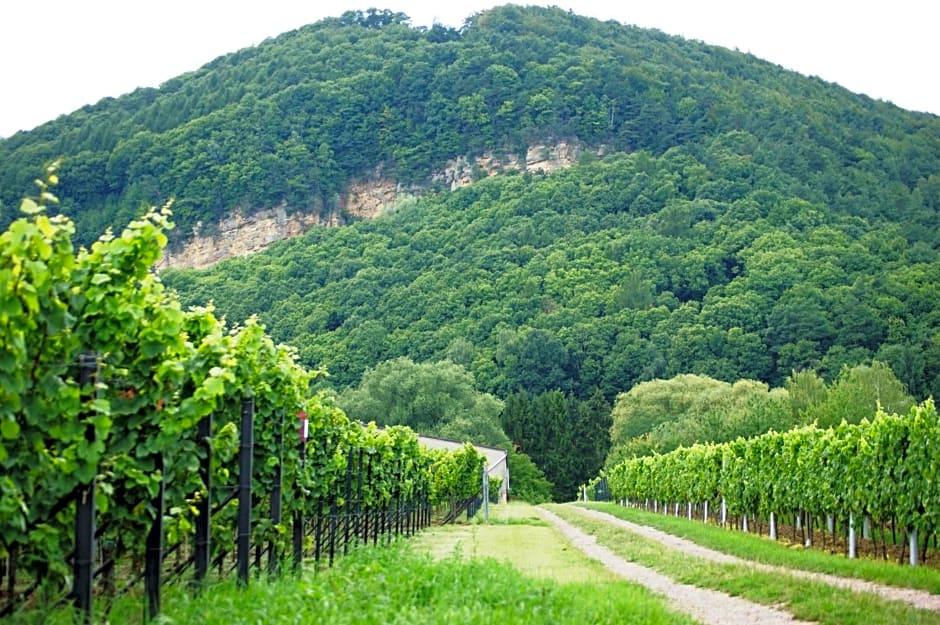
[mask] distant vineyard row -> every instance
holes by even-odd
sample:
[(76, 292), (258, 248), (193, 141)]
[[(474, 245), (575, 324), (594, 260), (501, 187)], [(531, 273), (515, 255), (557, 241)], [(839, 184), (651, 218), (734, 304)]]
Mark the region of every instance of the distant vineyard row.
[(937, 469), (940, 465), (940, 421), (933, 401), (929, 399), (903, 415), (878, 413), (874, 419), (825, 429), (812, 425), (782, 433), (772, 432), (750, 439), (740, 439), (722, 444), (702, 444), (680, 448), (668, 454), (628, 459), (612, 468), (607, 477), (612, 498), (675, 504), (723, 503), (728, 514), (774, 519), (780, 515), (808, 513), (818, 518), (828, 516), (860, 524), (864, 517), (883, 524), (891, 520), (910, 534), (926, 540), (936, 532), (940, 510), (940, 484), (937, 479)]

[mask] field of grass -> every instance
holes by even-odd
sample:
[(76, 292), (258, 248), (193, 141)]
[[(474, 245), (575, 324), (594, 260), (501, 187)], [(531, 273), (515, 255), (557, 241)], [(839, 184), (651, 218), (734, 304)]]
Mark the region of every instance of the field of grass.
[(940, 595), (940, 571), (924, 567), (912, 567), (870, 558), (848, 559), (847, 557), (772, 541), (768, 538), (705, 524), (684, 518), (652, 513), (609, 503), (581, 503), (577, 505), (598, 510), (628, 521), (656, 528), (706, 547), (756, 562), (867, 580), (888, 585), (921, 589)]
[(899, 602), (889, 601), (868, 593), (860, 593), (834, 588), (824, 583), (776, 573), (763, 572), (745, 564), (716, 564), (678, 552), (654, 541), (616, 527), (604, 521), (588, 517), (569, 506), (556, 505), (547, 507), (570, 523), (595, 536), (598, 542), (626, 560), (652, 568), (678, 581), (700, 587), (718, 590), (759, 603), (779, 607), (791, 613), (799, 619), (827, 625), (913, 625), (940, 624), (940, 613), (917, 609)]

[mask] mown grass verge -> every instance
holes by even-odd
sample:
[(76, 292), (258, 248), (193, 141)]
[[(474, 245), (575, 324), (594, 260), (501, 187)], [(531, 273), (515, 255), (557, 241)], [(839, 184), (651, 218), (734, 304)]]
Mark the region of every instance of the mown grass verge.
[(919, 589), (940, 595), (940, 571), (923, 567), (913, 567), (867, 558), (849, 559), (843, 556), (773, 541), (768, 538), (689, 520), (685, 518), (652, 513), (609, 503), (580, 503), (576, 505), (601, 511), (625, 520), (655, 528), (712, 549), (752, 561), (798, 569), (867, 580), (887, 585)]
[(685, 554), (601, 520), (589, 517), (568, 506), (555, 505), (546, 507), (570, 523), (595, 536), (598, 542), (626, 560), (654, 569), (674, 580), (699, 587), (715, 589), (759, 603), (783, 608), (799, 619), (827, 625), (913, 625), (940, 624), (940, 613), (915, 608), (907, 604), (883, 599), (875, 595), (838, 589), (823, 583), (782, 574), (759, 571), (745, 564), (716, 564)]
[[(633, 623), (655, 625), (692, 625), (692, 621), (667, 609), (661, 600), (641, 589), (621, 582), (566, 584), (528, 577), (508, 565), (489, 559), (435, 558), (415, 551), (402, 541), (385, 548), (361, 548), (340, 559), (333, 569), (274, 579), (253, 579), (247, 588), (239, 589), (232, 580), (212, 584), (196, 597), (184, 587), (175, 586), (164, 588), (164, 609), (157, 623), (163, 625), (203, 624), (207, 625), (368, 624), (437, 624), (441, 623), (542, 625), (546, 623), (576, 625)], [(141, 603), (138, 597), (125, 597), (117, 602), (106, 621), (103, 617), (95, 622), (130, 624), (141, 623)], [(74, 615), (66, 609), (51, 613), (34, 612), (13, 617), (7, 622), (14, 624), (74, 625)]]
[(427, 552), (438, 559), (453, 555), (462, 558), (492, 558), (511, 565), (526, 575), (541, 578), (548, 578), (558, 582), (620, 582), (620, 578), (573, 547), (559, 532), (540, 517), (533, 505), (515, 503), (491, 508), (490, 523), (483, 523), (479, 514), (468, 524), (458, 524), (430, 528), (417, 536), (412, 542), (415, 550)]

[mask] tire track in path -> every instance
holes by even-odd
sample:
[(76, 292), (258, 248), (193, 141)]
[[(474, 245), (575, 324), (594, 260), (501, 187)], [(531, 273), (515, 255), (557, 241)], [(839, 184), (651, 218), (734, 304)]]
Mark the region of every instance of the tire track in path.
[(791, 614), (774, 608), (761, 605), (717, 591), (705, 589), (677, 582), (651, 569), (624, 560), (605, 547), (597, 543), (596, 539), (547, 510), (538, 508), (539, 514), (553, 525), (576, 547), (590, 557), (601, 562), (608, 569), (626, 579), (640, 584), (665, 597), (672, 609), (689, 615), (705, 625), (795, 625), (808, 622), (795, 619)]
[(838, 588), (861, 592), (873, 593), (885, 599), (904, 602), (917, 608), (940, 611), (940, 595), (935, 595), (923, 590), (888, 586), (870, 581), (790, 568), (751, 561), (704, 547), (686, 539), (675, 536), (654, 528), (624, 520), (603, 512), (577, 506), (571, 507), (578, 512), (604, 521), (658, 542), (670, 548), (717, 563), (744, 564), (765, 572), (781, 573), (822, 582)]

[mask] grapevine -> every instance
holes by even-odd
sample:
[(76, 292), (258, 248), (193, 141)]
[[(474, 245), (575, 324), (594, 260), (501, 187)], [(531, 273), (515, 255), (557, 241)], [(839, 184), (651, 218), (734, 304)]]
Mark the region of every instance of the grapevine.
[[(16, 553), (19, 570), (56, 587), (68, 580), (76, 490), (94, 480), (101, 540), (113, 545), (114, 557), (140, 558), (148, 529), (161, 510), (154, 499), (164, 487), (169, 540), (185, 540), (192, 530), (201, 498), (223, 501), (235, 486), (240, 405), (248, 397), (254, 405), (253, 490), (258, 508), (265, 510), (278, 479), (283, 486), (283, 515), (280, 524), (269, 519), (253, 524), (253, 543), (270, 542), (284, 554), (292, 515), (312, 514), (317, 500), (342, 501), (348, 458), (369, 465), (361, 505), (375, 508), (423, 493), (439, 499), (470, 495), (479, 484), (482, 457), (471, 448), (444, 455), (421, 448), (415, 433), (403, 427), (383, 429), (350, 421), (326, 396), (311, 392), (311, 382), (323, 373), (303, 368), (293, 348), (275, 344), (255, 318), (231, 328), (208, 307), (184, 310), (175, 294), (164, 287), (155, 271), (171, 226), (170, 206), (151, 210), (117, 235), (107, 232), (87, 250), (73, 248), (74, 225), (64, 217), (47, 215), (47, 206), (58, 201), (51, 191), (57, 180), (55, 163), (38, 182), (39, 194), (22, 202), (21, 215), (0, 237), (0, 481), (0, 558)], [(197, 423), (212, 417), (212, 493), (206, 492), (198, 471), (205, 454), (196, 433)], [(234, 511), (229, 505), (212, 518), (215, 551), (232, 548), (226, 537), (234, 532)], [(307, 415), (310, 438), (300, 450), (296, 414)], [(95, 374), (88, 384), (80, 384), (79, 364), (91, 358)]]

